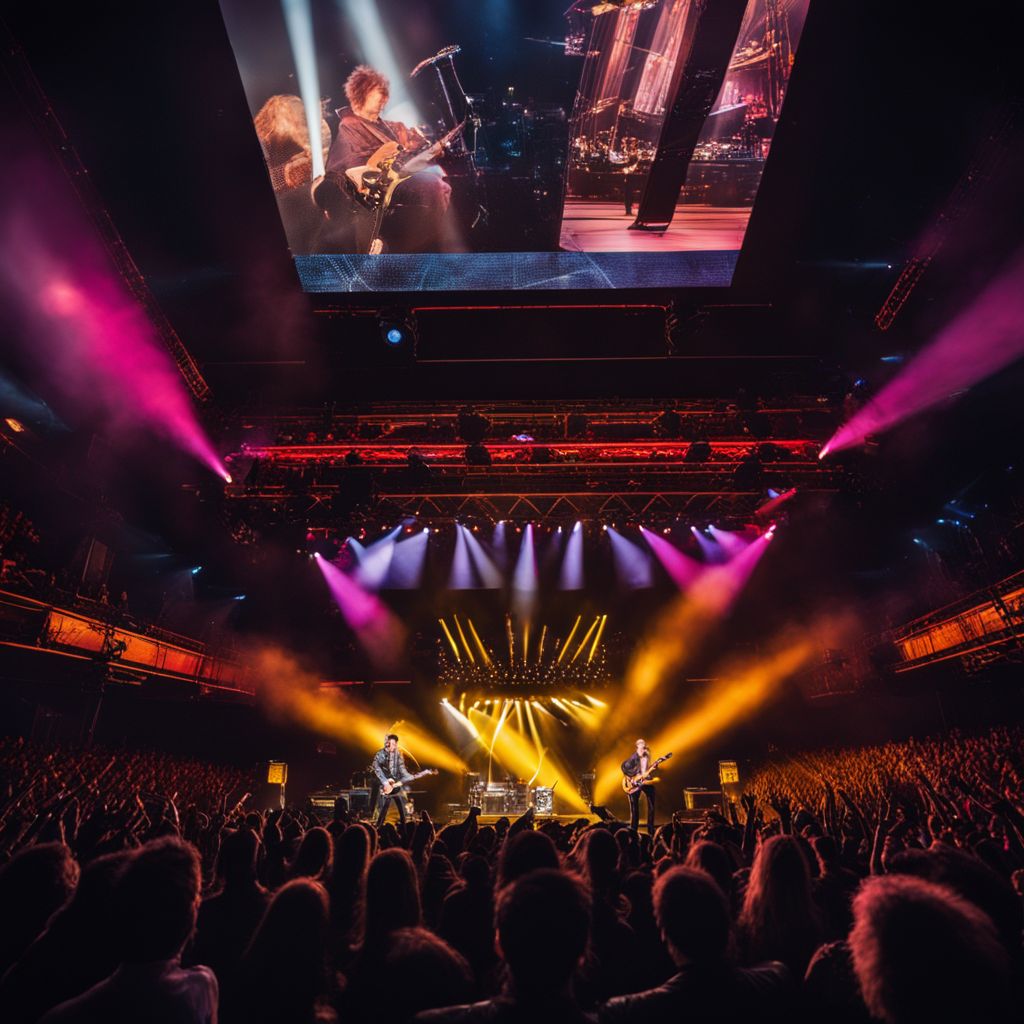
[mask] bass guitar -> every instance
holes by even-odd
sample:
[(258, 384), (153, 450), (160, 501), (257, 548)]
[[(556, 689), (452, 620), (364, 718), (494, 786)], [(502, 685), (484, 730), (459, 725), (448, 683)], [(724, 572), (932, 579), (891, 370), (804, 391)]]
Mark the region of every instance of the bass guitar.
[(673, 756), (671, 752), (658, 758), (650, 765), (646, 771), (633, 776), (628, 776), (624, 775), (622, 781), (622, 788), (627, 795), (637, 792), (642, 786), (649, 783), (649, 777), (659, 765)]
[[(388, 779), (382, 785), (381, 790), (382, 796), (390, 796), (404, 786), (403, 780)], [(438, 769), (426, 769), (412, 775), (409, 779), (404, 781), (410, 782), (424, 777), (438, 774)]]

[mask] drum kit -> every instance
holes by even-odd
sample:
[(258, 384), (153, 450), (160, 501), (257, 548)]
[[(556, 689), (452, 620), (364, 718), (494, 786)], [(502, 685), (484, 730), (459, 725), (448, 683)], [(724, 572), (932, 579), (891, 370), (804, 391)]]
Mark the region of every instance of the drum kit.
[(468, 805), (481, 808), (482, 814), (500, 816), (520, 816), (532, 806), (538, 815), (552, 815), (554, 810), (553, 787), (532, 787), (525, 781), (512, 777), (499, 781), (484, 781), (479, 773), (466, 773), (466, 790)]

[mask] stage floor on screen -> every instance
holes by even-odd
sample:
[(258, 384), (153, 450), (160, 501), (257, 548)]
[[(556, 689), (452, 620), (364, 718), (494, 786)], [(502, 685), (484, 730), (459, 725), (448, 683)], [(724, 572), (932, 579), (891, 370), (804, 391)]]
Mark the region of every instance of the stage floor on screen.
[(752, 207), (725, 207), (684, 204), (677, 205), (675, 217), (667, 230), (663, 232), (628, 230), (635, 218), (625, 215), (622, 202), (569, 198), (565, 203), (561, 234), (561, 245), (565, 250), (577, 252), (608, 252), (737, 251), (741, 248)]

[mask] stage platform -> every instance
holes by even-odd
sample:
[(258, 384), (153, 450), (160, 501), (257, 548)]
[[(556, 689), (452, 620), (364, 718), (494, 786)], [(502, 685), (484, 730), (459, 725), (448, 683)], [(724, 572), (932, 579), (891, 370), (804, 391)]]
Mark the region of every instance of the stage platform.
[(737, 251), (741, 249), (752, 207), (717, 207), (689, 204), (677, 205), (674, 219), (665, 232), (628, 230), (635, 218), (625, 215), (622, 201), (571, 199), (565, 201), (560, 242), (564, 250), (574, 252), (636, 253), (640, 252)]

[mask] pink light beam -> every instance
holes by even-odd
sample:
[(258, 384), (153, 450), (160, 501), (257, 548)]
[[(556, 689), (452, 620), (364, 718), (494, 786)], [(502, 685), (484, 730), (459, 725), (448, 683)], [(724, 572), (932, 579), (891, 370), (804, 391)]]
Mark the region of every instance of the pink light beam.
[(102, 415), (113, 428), (128, 432), (144, 430), (166, 439), (230, 483), (230, 476), (199, 423), (189, 395), (175, 365), (138, 303), (131, 297), (107, 257), (81, 207), (67, 194), (67, 186), (47, 166), (24, 167), (9, 180), (32, 177), (29, 201), (4, 210), (0, 226), (0, 244), (9, 256), (0, 266), (0, 288), (21, 320), (25, 346), (31, 359), (69, 405)]
[(971, 305), (961, 313), (887, 385), (834, 434), (821, 451), (819, 457), (861, 444), (870, 436), (887, 430), (915, 414), (952, 397), (1007, 366), (1024, 354), (1024, 250), (1019, 250), (1007, 268), (988, 285)]

